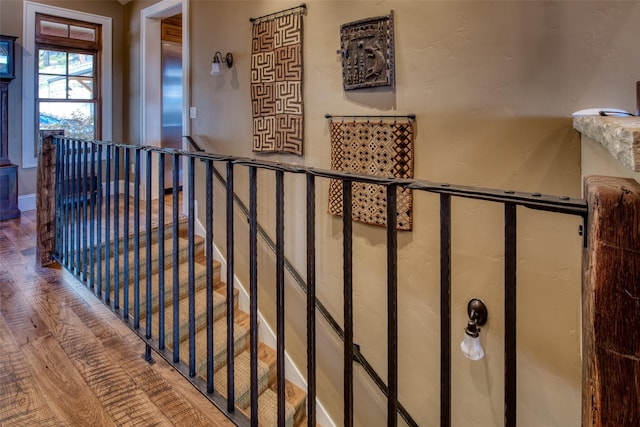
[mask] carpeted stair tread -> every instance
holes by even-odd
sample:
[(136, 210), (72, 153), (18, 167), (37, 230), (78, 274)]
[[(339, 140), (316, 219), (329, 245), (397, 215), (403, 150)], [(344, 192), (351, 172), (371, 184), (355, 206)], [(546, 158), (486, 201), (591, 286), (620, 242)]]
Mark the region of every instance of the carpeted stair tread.
[[(213, 333), (214, 339), (214, 371), (226, 364), (227, 340), (227, 319), (225, 317), (214, 322), (214, 329)], [(234, 316), (235, 320), (234, 325), (234, 357), (238, 354), (246, 349), (249, 343), (249, 338), (248, 315), (244, 312), (237, 310)], [(206, 377), (206, 372), (207, 364), (206, 359), (207, 351), (206, 332), (206, 327), (196, 333), (195, 341), (196, 359), (196, 371), (199, 376)], [(180, 358), (187, 366), (189, 363), (189, 342), (188, 337), (180, 342)]]
[[(235, 403), (237, 407), (242, 409), (248, 407), (250, 403), (250, 353), (248, 349), (238, 354), (234, 359), (234, 387)], [(270, 368), (268, 364), (259, 359), (257, 364), (258, 372), (258, 395), (268, 388), (269, 384), (269, 374)], [(226, 364), (214, 373), (214, 381), (215, 389), (220, 392), (223, 396), (227, 397), (227, 366)]]
[[(179, 280), (179, 299), (187, 298), (189, 290), (189, 275), (188, 266), (184, 264), (178, 268)], [(169, 307), (173, 301), (173, 280), (174, 268), (167, 268), (164, 273), (165, 287), (165, 306)], [(206, 288), (206, 267), (196, 263), (194, 265), (194, 288), (196, 292)], [(159, 272), (152, 275), (152, 308), (154, 312), (158, 311), (159, 291), (158, 292), (159, 276)], [(220, 262), (214, 261), (213, 279), (215, 284), (220, 276)], [(142, 293), (142, 288), (146, 288), (146, 277), (141, 284), (141, 295)], [(146, 306), (141, 306), (141, 314), (146, 313)]]
[[(206, 310), (206, 288), (201, 288), (195, 295), (195, 316), (196, 332), (206, 328), (207, 313)], [(189, 308), (189, 299), (185, 297), (179, 300), (180, 332), (179, 330), (180, 341), (188, 340), (189, 328), (188, 318)], [(214, 299), (213, 306), (214, 322), (220, 319), (225, 318), (227, 306), (226, 301), (226, 295), (214, 290), (213, 295)], [(173, 342), (173, 310), (172, 306), (167, 306), (165, 313), (165, 338), (168, 345)], [(159, 311), (155, 311), (152, 316), (152, 325), (158, 325)], [(237, 307), (236, 299), (233, 300)], [(214, 327), (214, 334), (217, 332)]]
[[(235, 380), (235, 390), (236, 406), (245, 411), (245, 413), (250, 404), (250, 365), (250, 354), (248, 349), (235, 358), (234, 372)], [(272, 392), (276, 393), (277, 400), (277, 391), (275, 383), (277, 373), (276, 369), (277, 355), (275, 350), (260, 342), (258, 346), (259, 392), (261, 395), (267, 387), (261, 382), (265, 381)], [(306, 403), (306, 392), (288, 381), (285, 381), (285, 396), (287, 404), (294, 410), (294, 424), (298, 424), (305, 417)], [(227, 370), (225, 365), (216, 373), (215, 382), (216, 390), (221, 391), (223, 395), (226, 395), (226, 380)], [(266, 378), (262, 378), (262, 366), (268, 370)], [(270, 425), (268, 424), (263, 424), (263, 420), (260, 420), (262, 425)], [(245, 363), (240, 368), (239, 363)], [(242, 355), (242, 361), (238, 360)]]
[[(206, 287), (206, 268), (200, 264), (194, 263), (194, 283), (195, 291), (197, 292)], [(165, 306), (170, 307), (173, 301), (173, 268), (167, 268), (165, 271)], [(179, 298), (185, 298), (188, 296), (188, 278), (189, 274), (187, 266), (183, 266), (184, 268), (178, 268), (179, 278)], [(158, 311), (159, 293), (159, 272), (151, 276), (152, 296), (152, 308), (153, 312)], [(146, 290), (147, 284), (146, 277), (140, 279), (139, 287), (140, 297), (140, 314), (142, 318), (146, 315)], [(134, 284), (132, 279), (128, 285), (129, 303), (133, 312), (134, 290)], [(214, 280), (219, 277), (220, 262), (214, 260)], [(121, 279), (120, 284), (120, 300), (123, 301), (125, 289), (125, 285)], [(113, 286), (110, 290), (111, 299), (115, 298)]]
[[(262, 426), (274, 426), (278, 425), (277, 414), (277, 393), (270, 389), (266, 389), (258, 398), (258, 413), (259, 424)], [(295, 419), (295, 408), (287, 401), (285, 401), (285, 427), (294, 427)], [(250, 416), (250, 407), (247, 410)]]
[[(295, 411), (294, 423), (298, 423), (302, 418), (306, 411), (305, 402), (306, 404), (306, 392), (287, 380), (285, 380), (285, 395), (287, 403), (293, 407)], [(259, 349), (260, 359), (270, 366), (269, 382), (271, 390), (277, 393), (276, 378), (277, 374), (277, 370), (276, 366), (277, 362), (277, 352), (266, 345), (260, 344)]]
[[(169, 268), (165, 270), (165, 306), (170, 306), (173, 300), (173, 290), (172, 283), (173, 269)], [(158, 272), (151, 276), (152, 296), (152, 308), (153, 312), (158, 311), (159, 291), (159, 274)], [(147, 282), (146, 277), (141, 277), (139, 284), (140, 306), (140, 317), (146, 317), (146, 292)], [(196, 292), (206, 287), (206, 270), (201, 266), (195, 268), (194, 281)], [(180, 298), (188, 296), (188, 271), (183, 271), (184, 269), (179, 269), (179, 290)], [(133, 311), (134, 296), (135, 288), (132, 274), (127, 287), (129, 298), (130, 311)], [(124, 281), (122, 278), (119, 283), (120, 295), (121, 303), (123, 300), (123, 296), (125, 292), (125, 286)], [(112, 288), (110, 292), (111, 298), (114, 299), (114, 289)]]
[[(294, 409), (294, 424), (298, 424), (304, 416), (306, 411), (306, 392), (292, 383), (285, 379), (285, 395), (287, 404), (292, 406)], [(272, 383), (270, 389), (275, 393), (277, 393), (276, 385)]]
[[(217, 391), (226, 396), (227, 386), (227, 286), (221, 279), (221, 262), (213, 261), (213, 351), (214, 386)], [(238, 309), (238, 290), (234, 288), (234, 396), (237, 410), (250, 416), (250, 334), (250, 320), (248, 314)], [(206, 380), (207, 352), (206, 267), (204, 253), (204, 238), (196, 235), (193, 244), (194, 256), (195, 316), (195, 366), (197, 375)], [(260, 342), (258, 346), (258, 390), (259, 426), (270, 427), (277, 425), (277, 413), (276, 370), (277, 358), (275, 350)], [(187, 238), (186, 219), (181, 217), (178, 236), (179, 250), (178, 258), (179, 292), (180, 348), (180, 359), (185, 365), (189, 366), (189, 267), (188, 263), (189, 243)], [(134, 267), (137, 263), (139, 269), (140, 327), (144, 330), (146, 319), (147, 254), (145, 225), (141, 226), (139, 258), (134, 258), (133, 243), (133, 226), (130, 222), (129, 253), (129, 281), (128, 286), (129, 312), (133, 315), (134, 303)], [(173, 284), (173, 226), (165, 223), (164, 258), (165, 303), (164, 320), (165, 346), (173, 350), (173, 305), (174, 301)], [(306, 392), (285, 379), (285, 426), (290, 427), (306, 425)], [(151, 321), (154, 338), (158, 338), (159, 318), (159, 262), (158, 227), (155, 223), (150, 234), (151, 240)], [(119, 305), (124, 306), (124, 253), (125, 239), (120, 238), (119, 251)], [(111, 241), (111, 254), (108, 265), (111, 270), (111, 299), (114, 297), (115, 278), (113, 274), (115, 246)], [(106, 278), (103, 270), (103, 283)]]
[[(308, 425), (308, 418), (305, 414), (300, 421), (296, 423), (296, 427), (307, 427)], [(317, 423), (316, 425), (318, 426)]]
[[(146, 257), (147, 251), (146, 247), (140, 247), (138, 260), (136, 263), (135, 251), (130, 251), (128, 255), (129, 261), (129, 280), (133, 282), (135, 275), (135, 266), (138, 264), (140, 281), (147, 276), (147, 261)], [(179, 242), (178, 263), (182, 266), (178, 269), (188, 271), (188, 252), (189, 244), (188, 240), (180, 238)], [(151, 273), (154, 274), (158, 272), (159, 262), (159, 245), (156, 243), (151, 246)], [(173, 245), (169, 242), (165, 242), (164, 252), (164, 262), (165, 268), (170, 268), (173, 264)], [(123, 284), (124, 278), (124, 254), (120, 254), (119, 259), (119, 282)], [(194, 240), (194, 249), (196, 253), (203, 250), (204, 244), (204, 238), (197, 236)], [(112, 273), (111, 280), (114, 280), (113, 274), (115, 262), (112, 257), (108, 262)], [(199, 265), (202, 267), (199, 263), (194, 262), (194, 266)], [(103, 273), (103, 279), (107, 275)], [(166, 281), (168, 276), (164, 276)]]
[[(173, 227), (171, 223), (165, 223), (164, 234), (165, 245), (172, 244), (173, 234)], [(188, 217), (182, 216), (179, 221), (178, 236), (186, 238), (186, 234), (188, 223)], [(140, 227), (140, 248), (144, 247), (146, 244), (146, 233), (145, 229), (146, 225), (144, 217), (143, 219), (142, 217)], [(133, 251), (134, 245), (134, 237), (135, 235), (133, 222), (130, 221), (128, 239), (128, 246), (130, 251)], [(119, 250), (121, 255), (124, 251), (125, 243), (124, 227), (121, 222), (119, 232)], [(158, 233), (159, 225), (156, 223), (152, 223), (151, 234), (152, 244), (158, 242)], [(115, 252), (115, 240), (113, 234), (110, 238), (110, 256)], [(103, 258), (106, 254), (106, 241), (102, 241), (101, 251)], [(95, 247), (93, 252), (97, 255), (97, 247)], [(113, 233), (113, 223), (110, 230)], [(101, 239), (105, 239), (104, 234)], [(97, 240), (97, 235), (95, 237)]]

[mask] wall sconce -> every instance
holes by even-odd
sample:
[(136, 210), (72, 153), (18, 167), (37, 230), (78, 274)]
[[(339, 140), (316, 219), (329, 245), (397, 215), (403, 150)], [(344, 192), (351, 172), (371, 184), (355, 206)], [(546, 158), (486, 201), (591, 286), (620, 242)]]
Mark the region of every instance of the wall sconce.
[(210, 75), (218, 75), (222, 73), (221, 64), (224, 62), (229, 70), (233, 65), (233, 56), (229, 51), (223, 58), (221, 52), (217, 51), (214, 55), (211, 68)]
[(480, 327), (486, 323), (488, 315), (488, 312), (486, 307), (482, 301), (474, 298), (469, 301), (467, 309), (469, 320), (466, 328), (465, 329), (465, 334), (460, 346), (464, 356), (472, 360), (479, 360), (483, 358), (484, 354), (484, 350), (480, 342), (479, 334), (480, 332)]

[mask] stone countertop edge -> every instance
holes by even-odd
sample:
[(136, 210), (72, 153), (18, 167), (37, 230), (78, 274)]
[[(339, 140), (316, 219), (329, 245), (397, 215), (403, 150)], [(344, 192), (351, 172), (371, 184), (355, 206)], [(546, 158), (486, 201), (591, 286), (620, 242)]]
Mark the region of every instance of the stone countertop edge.
[(640, 172), (640, 117), (585, 116), (577, 116), (573, 118), (573, 127), (583, 135), (588, 137), (596, 141), (609, 151), (613, 157), (619, 161), (624, 167), (635, 172)]

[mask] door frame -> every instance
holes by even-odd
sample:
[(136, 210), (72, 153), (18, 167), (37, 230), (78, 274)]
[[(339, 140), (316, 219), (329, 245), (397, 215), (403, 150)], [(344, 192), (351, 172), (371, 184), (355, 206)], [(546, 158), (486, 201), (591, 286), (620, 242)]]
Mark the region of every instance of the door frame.
[[(158, 71), (161, 67), (161, 20), (182, 12), (182, 89), (183, 93), (182, 122), (183, 135), (190, 135), (190, 122), (188, 113), (190, 104), (189, 69), (190, 60), (189, 55), (189, 0), (164, 0), (141, 10), (141, 54), (140, 59), (141, 81), (141, 109), (140, 113), (141, 145), (161, 147), (161, 124), (162, 120), (161, 101), (161, 76)], [(156, 198), (158, 193), (157, 168), (153, 168), (152, 191), (152, 198)], [(186, 205), (191, 189), (183, 184), (183, 213), (187, 211)], [(182, 150), (187, 150), (187, 142), (182, 140)], [(145, 177), (147, 168), (143, 166), (141, 172)], [(186, 171), (186, 159), (183, 159), (183, 170)]]

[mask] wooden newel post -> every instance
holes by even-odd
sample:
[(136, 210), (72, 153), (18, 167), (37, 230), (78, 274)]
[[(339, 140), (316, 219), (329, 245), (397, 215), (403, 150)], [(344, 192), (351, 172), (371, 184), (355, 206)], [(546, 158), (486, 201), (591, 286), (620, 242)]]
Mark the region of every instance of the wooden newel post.
[(41, 131), (38, 147), (37, 190), (36, 198), (37, 230), (36, 261), (38, 266), (46, 266), (55, 262), (53, 255), (55, 247), (55, 230), (56, 208), (55, 203), (56, 147), (53, 143), (53, 136), (58, 135), (64, 136), (64, 130), (50, 130), (48, 131)]
[(588, 241), (583, 257), (583, 389), (582, 426), (640, 426), (640, 184), (631, 179), (597, 176), (585, 177), (584, 194), (589, 206)]

